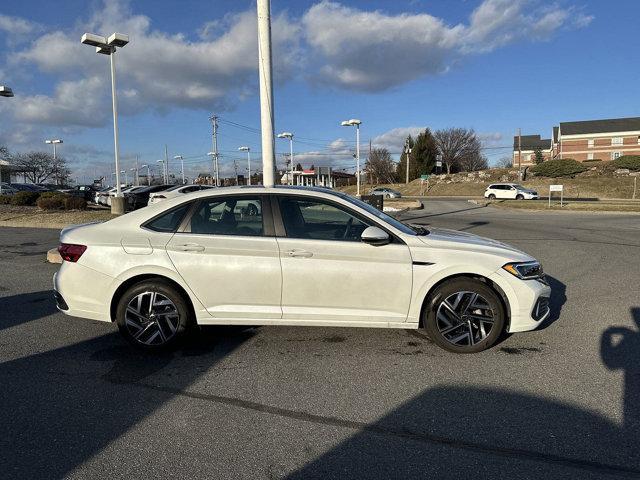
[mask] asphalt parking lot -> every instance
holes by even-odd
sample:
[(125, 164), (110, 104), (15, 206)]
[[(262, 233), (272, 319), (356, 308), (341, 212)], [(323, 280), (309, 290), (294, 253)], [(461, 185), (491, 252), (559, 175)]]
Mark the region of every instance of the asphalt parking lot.
[(640, 477), (640, 287), (640, 215), (563, 213), (499, 210), (447, 199), (426, 201), (426, 209), (405, 214), (412, 222), (467, 231), (513, 244), (541, 259), (553, 287), (552, 318), (541, 330), (511, 336), (488, 352), (460, 357), (439, 349), (418, 331), (283, 327), (246, 329), (210, 327), (198, 332), (176, 352), (153, 356), (137, 353), (124, 344), (113, 325), (66, 317), (56, 312), (51, 293), (51, 278), (57, 267), (43, 262), (46, 250), (57, 244), (57, 230), (0, 228), (0, 477), (5, 478), (404, 478), (595, 478)]

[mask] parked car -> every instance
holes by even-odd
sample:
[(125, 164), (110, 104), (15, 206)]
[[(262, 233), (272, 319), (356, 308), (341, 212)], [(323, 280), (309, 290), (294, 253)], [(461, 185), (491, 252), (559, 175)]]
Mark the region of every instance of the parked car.
[(2, 182), (1, 194), (4, 195), (13, 195), (19, 192), (19, 190), (18, 190), (9, 184), (4, 182)]
[(401, 198), (402, 195), (399, 191), (384, 187), (376, 187), (370, 191), (371, 196), (372, 195), (381, 195), (385, 198)]
[[(121, 188), (121, 194), (126, 198), (130, 193), (145, 187), (139, 186), (124, 186), (122, 187)], [(116, 196), (118, 190), (114, 187), (113, 189), (109, 191), (109, 194), (106, 200), (107, 206), (111, 206), (112, 200), (112, 198)]]
[[(171, 345), (192, 325), (277, 325), (373, 327), (412, 329), (423, 328), (439, 346), (457, 353), (476, 353), (493, 345), (504, 333), (534, 330), (549, 316), (550, 287), (545, 280), (540, 263), (527, 254), (505, 244), (468, 233), (406, 225), (351, 196), (324, 188), (276, 187), (233, 187), (195, 192), (155, 204), (103, 223), (70, 227), (62, 231), (59, 251), (64, 261), (53, 279), (58, 308), (68, 315), (115, 323), (126, 339), (140, 348), (154, 350)], [(259, 215), (248, 214), (250, 204), (259, 205)]]
[(177, 197), (184, 194), (202, 190), (207, 189), (214, 188), (213, 186), (207, 185), (174, 185), (169, 188), (159, 192), (153, 193), (149, 196), (148, 203), (150, 205), (168, 199)]
[(63, 190), (62, 192), (75, 197), (82, 198), (88, 202), (95, 202), (96, 189), (91, 185), (77, 185), (70, 189)]
[(171, 184), (164, 184), (162, 185), (154, 185), (141, 188), (132, 193), (127, 196), (128, 208), (130, 210), (135, 210), (139, 208), (145, 207), (149, 202), (150, 195), (154, 195), (154, 192), (161, 192), (176, 187)]
[(109, 197), (111, 193), (116, 191), (116, 187), (105, 187), (105, 188), (97, 192), (96, 191), (95, 199), (95, 203), (100, 205), (107, 206), (107, 200)]
[(19, 191), (36, 192), (40, 192), (41, 190), (38, 186), (34, 184), (22, 183), (11, 183), (10, 186), (15, 189)]
[(538, 199), (539, 197), (537, 191), (526, 188), (518, 184), (510, 183), (496, 183), (488, 186), (485, 191), (484, 196), (485, 198), (494, 199), (516, 199), (520, 200), (527, 199)]

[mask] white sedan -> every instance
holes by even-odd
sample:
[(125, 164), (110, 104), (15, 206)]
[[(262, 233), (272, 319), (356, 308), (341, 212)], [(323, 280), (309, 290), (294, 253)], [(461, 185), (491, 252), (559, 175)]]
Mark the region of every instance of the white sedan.
[(183, 332), (194, 325), (281, 325), (367, 327), (424, 329), (439, 346), (457, 353), (479, 352), (493, 345), (503, 333), (533, 330), (549, 316), (550, 287), (545, 281), (540, 262), (511, 246), (466, 233), (406, 225), (348, 195), (324, 189), (292, 187), (244, 187), (203, 191), (165, 201), (100, 224), (70, 227), (62, 231), (59, 250), (64, 261), (53, 279), (58, 308), (68, 315), (115, 323), (129, 342), (144, 349), (160, 349), (177, 341)]
[(151, 205), (167, 199), (178, 197), (187, 193), (190, 193), (206, 189), (210, 189), (215, 187), (208, 185), (197, 185), (177, 185), (165, 190), (157, 192), (151, 193), (149, 196), (148, 205)]

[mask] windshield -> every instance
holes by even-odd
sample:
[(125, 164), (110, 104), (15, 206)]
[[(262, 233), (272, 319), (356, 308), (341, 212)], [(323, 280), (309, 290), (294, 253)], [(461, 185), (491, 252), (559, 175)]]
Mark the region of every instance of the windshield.
[(370, 205), (352, 196), (339, 192), (332, 192), (340, 197), (363, 209), (402, 232), (409, 235), (418, 235), (425, 234), (426, 230), (421, 227), (412, 227), (399, 221)]

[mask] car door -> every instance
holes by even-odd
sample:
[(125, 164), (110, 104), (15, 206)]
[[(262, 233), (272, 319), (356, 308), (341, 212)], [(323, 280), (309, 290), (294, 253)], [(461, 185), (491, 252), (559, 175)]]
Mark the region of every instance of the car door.
[(507, 191), (506, 189), (507, 198), (511, 199), (515, 199), (517, 195), (518, 192), (516, 187), (509, 185), (510, 186), (506, 186)]
[(394, 237), (391, 243), (381, 246), (373, 246), (361, 242), (360, 235), (365, 228), (377, 223), (341, 203), (315, 197), (288, 195), (279, 195), (274, 208), (281, 215), (275, 217), (283, 276), (282, 303), (283, 319), (323, 323), (332, 322), (354, 326), (366, 324), (382, 326), (406, 321), (412, 286), (412, 260), (408, 247), (400, 240)]
[(278, 245), (275, 239), (270, 205), (263, 209), (263, 197), (259, 195), (225, 195), (208, 197), (197, 202), (190, 217), (167, 244), (167, 251), (176, 269), (203, 305), (213, 317), (221, 319), (281, 319), (281, 287), (282, 279)]

